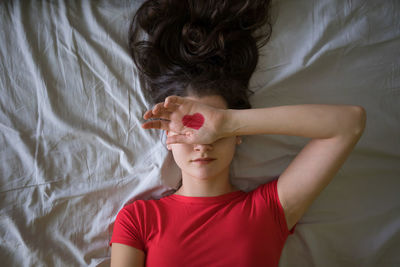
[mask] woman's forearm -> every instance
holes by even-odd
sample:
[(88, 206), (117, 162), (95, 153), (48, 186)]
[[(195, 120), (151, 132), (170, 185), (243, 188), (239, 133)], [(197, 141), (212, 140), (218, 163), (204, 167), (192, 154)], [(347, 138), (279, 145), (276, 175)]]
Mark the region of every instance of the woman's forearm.
[(226, 110), (226, 124), (224, 127), (224, 136), (268, 134), (299, 136), (310, 138), (316, 138), (320, 139), (329, 138), (339, 135), (358, 135), (362, 133), (365, 126), (365, 111), (361, 106), (343, 105), (306, 104), (304, 105), (294, 105), (242, 110)]

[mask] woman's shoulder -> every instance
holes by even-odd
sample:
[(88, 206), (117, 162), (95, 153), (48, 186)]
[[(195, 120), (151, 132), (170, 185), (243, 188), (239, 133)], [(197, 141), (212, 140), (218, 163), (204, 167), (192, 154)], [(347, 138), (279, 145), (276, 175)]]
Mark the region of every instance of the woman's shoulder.
[(139, 199), (135, 199), (137, 200), (132, 200), (127, 203), (122, 207), (118, 213), (119, 217), (131, 220), (138, 220), (139, 218), (144, 219), (152, 215), (150, 214), (158, 213), (156, 212), (159, 208), (154, 200), (148, 199), (150, 200)]
[(140, 208), (142, 207), (146, 207), (146, 206), (154, 204), (154, 202), (158, 201), (160, 199), (135, 199), (131, 200), (124, 205), (123, 209), (129, 209), (127, 210)]
[(255, 198), (259, 198), (265, 200), (269, 200), (275, 196), (277, 191), (277, 179), (274, 179), (267, 182), (263, 183), (262, 183), (258, 185), (247, 193), (249, 197)]
[(139, 198), (135, 198), (126, 203), (123, 208), (124, 209), (132, 211), (133, 210), (137, 210), (135, 211), (146, 209), (156, 208), (162, 205), (166, 198), (167, 199), (169, 195), (165, 196), (162, 196), (158, 198), (156, 197)]

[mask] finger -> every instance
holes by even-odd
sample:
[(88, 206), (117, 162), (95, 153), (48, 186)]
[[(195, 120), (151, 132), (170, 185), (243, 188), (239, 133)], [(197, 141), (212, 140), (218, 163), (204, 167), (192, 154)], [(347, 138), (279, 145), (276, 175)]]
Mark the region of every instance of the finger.
[[(176, 133), (175, 135), (170, 135), (168, 136), (166, 141), (168, 145), (168, 142), (173, 143), (180, 143), (193, 144), (193, 134), (191, 131), (187, 131), (187, 132), (180, 134)], [(169, 138), (171, 139), (168, 139)]]
[(157, 119), (171, 120), (171, 115), (172, 113), (166, 110), (159, 110), (157, 114), (153, 114), (152, 117), (152, 118)]
[(164, 107), (167, 111), (172, 112), (176, 111), (179, 107), (179, 105), (174, 103), (164, 103)]
[(142, 128), (145, 129), (158, 129), (169, 130), (169, 125), (170, 121), (158, 120), (151, 120), (153, 121), (146, 122), (142, 124)]
[(146, 120), (152, 117), (152, 110), (148, 110), (148, 112), (147, 110), (143, 116), (144, 119)]
[(168, 96), (165, 100), (165, 102), (164, 106), (166, 107), (173, 106), (174, 104), (179, 106), (180, 105), (184, 103), (184, 98), (177, 96)]
[[(146, 111), (144, 115), (143, 116), (144, 119), (157, 118), (169, 119), (169, 116), (171, 112), (175, 110), (176, 109), (171, 110), (164, 107), (164, 102), (163, 102), (156, 104), (153, 108), (153, 109)], [(156, 116), (154, 115), (157, 115), (160, 114), (164, 115), (164, 117)]]
[(161, 103), (156, 104), (153, 109), (152, 111), (155, 116), (163, 107), (164, 103), (165, 102), (161, 102)]
[(189, 140), (186, 135), (182, 134), (178, 134), (180, 135), (175, 135), (167, 137), (166, 142), (167, 145), (181, 143), (188, 143), (189, 141)]
[(151, 111), (152, 113), (150, 117), (152, 118), (163, 119), (170, 120), (171, 113), (168, 109), (163, 107), (162, 103), (158, 103)]

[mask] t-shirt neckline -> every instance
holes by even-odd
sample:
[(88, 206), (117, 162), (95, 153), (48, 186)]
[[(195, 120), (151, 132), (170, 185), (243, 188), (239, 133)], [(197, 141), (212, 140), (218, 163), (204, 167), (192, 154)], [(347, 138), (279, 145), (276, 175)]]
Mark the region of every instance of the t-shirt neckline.
[(229, 200), (231, 200), (245, 193), (246, 192), (239, 190), (227, 193), (218, 196), (204, 197), (199, 197), (185, 196), (173, 194), (166, 197), (174, 200), (186, 203), (208, 204), (213, 203), (218, 203), (225, 202)]

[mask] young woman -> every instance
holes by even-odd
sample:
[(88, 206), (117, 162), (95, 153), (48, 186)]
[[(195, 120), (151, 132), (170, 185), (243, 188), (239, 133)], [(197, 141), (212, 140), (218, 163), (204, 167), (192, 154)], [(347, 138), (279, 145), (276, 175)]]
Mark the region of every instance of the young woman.
[[(296, 224), (313, 201), (332, 179), (354, 147), (362, 134), (366, 119), (365, 110), (361, 106), (308, 104), (251, 109), (248, 98), (248, 82), (257, 62), (257, 42), (263, 38), (255, 37), (255, 31), (269, 22), (265, 20), (269, 5), (264, 1), (171, 1), (146, 1), (139, 9), (134, 19), (134, 29), (140, 26), (149, 36), (148, 42), (131, 42), (132, 56), (149, 90), (149, 97), (157, 104), (142, 117), (147, 121), (141, 127), (145, 129), (161, 129), (167, 132), (167, 145), (182, 173), (182, 184), (175, 193), (157, 200), (138, 200), (124, 207), (119, 213), (115, 222), (112, 240), (111, 266), (277, 266), (286, 239), (294, 230)], [(309, 137), (310, 141), (277, 179), (262, 185), (250, 192), (244, 192), (232, 185), (230, 180), (229, 167), (234, 155), (236, 146), (241, 143), (241, 135), (276, 134)], [(131, 40), (138, 40), (135, 31)]]

